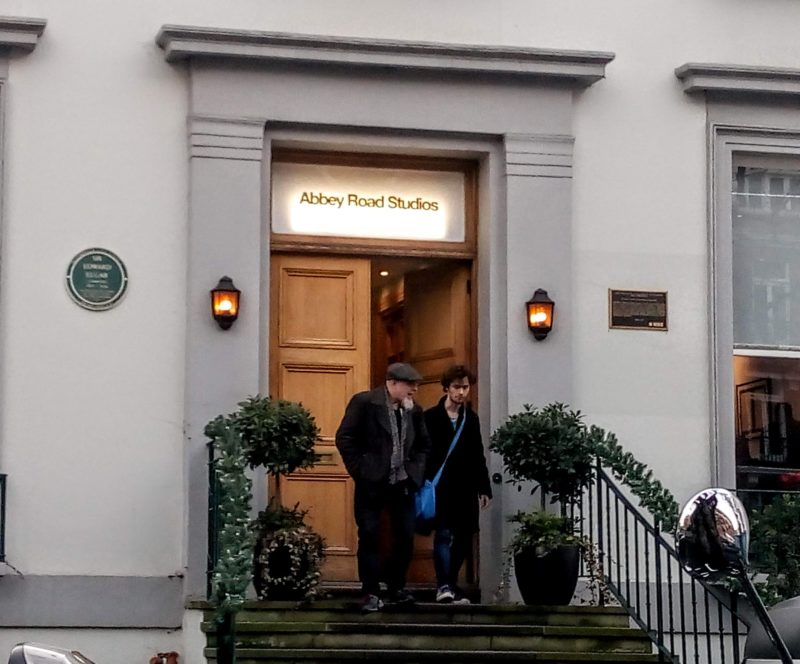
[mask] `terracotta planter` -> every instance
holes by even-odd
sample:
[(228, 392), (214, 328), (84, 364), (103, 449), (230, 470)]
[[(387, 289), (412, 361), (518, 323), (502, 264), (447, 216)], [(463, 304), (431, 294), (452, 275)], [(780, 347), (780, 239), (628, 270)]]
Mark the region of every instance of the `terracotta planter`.
[(514, 556), (515, 575), (519, 589), (525, 603), (531, 605), (568, 605), (574, 594), (579, 574), (580, 552), (578, 546), (561, 546), (542, 556), (537, 556), (533, 549), (526, 550)]

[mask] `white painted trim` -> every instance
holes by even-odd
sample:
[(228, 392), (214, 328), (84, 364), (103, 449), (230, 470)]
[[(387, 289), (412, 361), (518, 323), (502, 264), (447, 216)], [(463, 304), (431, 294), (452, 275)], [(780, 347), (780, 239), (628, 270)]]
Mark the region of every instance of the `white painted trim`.
[(738, 347), (734, 347), (733, 355), (740, 356), (764, 357), (785, 358), (791, 358), (800, 359), (800, 348), (775, 349)]
[(195, 58), (222, 60), (256, 60), (262, 62), (377, 68), (419, 72), (432, 71), (456, 73), (506, 75), (515, 77), (556, 79), (577, 87), (586, 87), (605, 77), (605, 66), (615, 58), (614, 54), (606, 52), (521, 48), (475, 45), (465, 45), (279, 33), (172, 25), (163, 25), (155, 41), (164, 50), (167, 61), (172, 62)]

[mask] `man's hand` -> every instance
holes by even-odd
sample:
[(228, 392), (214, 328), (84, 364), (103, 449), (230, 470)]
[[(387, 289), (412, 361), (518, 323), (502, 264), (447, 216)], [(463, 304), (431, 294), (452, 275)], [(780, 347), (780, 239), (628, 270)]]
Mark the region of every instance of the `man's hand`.
[(491, 498), (486, 495), (479, 495), (479, 504), (480, 510), (484, 510), (488, 508), (491, 503)]

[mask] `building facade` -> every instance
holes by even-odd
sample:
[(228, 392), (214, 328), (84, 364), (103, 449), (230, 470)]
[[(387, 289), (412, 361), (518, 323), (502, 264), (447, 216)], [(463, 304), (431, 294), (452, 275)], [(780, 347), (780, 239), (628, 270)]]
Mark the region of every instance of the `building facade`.
[[(349, 394), (377, 383), (388, 360), (411, 360), (426, 376), (420, 399), (435, 400), (437, 375), (450, 361), (467, 361), (477, 369), (476, 402), (487, 436), (525, 403), (566, 402), (617, 436), (681, 501), (709, 483), (738, 488), (753, 502), (767, 491), (793, 489), (800, 387), (797, 371), (795, 267), (799, 264), (800, 82), (794, 33), (800, 7), (708, 0), (681, 8), (664, 1), (604, 3), (347, 2), (125, 3), (0, 1), (0, 83), (2, 182), (0, 269), (0, 473), (6, 474), (4, 560), (0, 567), (0, 655), (21, 639), (73, 646), (105, 664), (144, 661), (158, 651), (177, 650), (187, 662), (203, 661), (199, 610), (189, 608), (206, 590), (208, 471), (204, 425), (250, 394), (267, 393), (309, 404), (322, 429), (319, 468), (285, 482), (284, 495), (317, 507), (312, 517), (329, 542), (328, 579), (354, 581), (352, 491), (331, 443)], [(501, 474), (492, 510), (483, 517), (474, 573), (485, 598), (497, 587), (508, 516), (526, 499), (502, 483), (502, 466), (492, 457), (490, 472)], [(226, 331), (210, 315), (209, 292), (225, 274), (242, 291), (240, 318)], [(524, 304), (541, 287), (556, 301), (554, 330), (541, 342), (528, 331)], [(256, 475), (256, 502), (265, 503), (269, 487)], [(423, 581), (427, 565), (422, 551), (414, 572)]]

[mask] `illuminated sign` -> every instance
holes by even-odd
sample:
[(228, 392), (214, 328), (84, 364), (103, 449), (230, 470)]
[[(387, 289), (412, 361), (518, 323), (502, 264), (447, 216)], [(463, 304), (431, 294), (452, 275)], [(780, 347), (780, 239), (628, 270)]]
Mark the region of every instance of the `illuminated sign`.
[(463, 242), (465, 237), (464, 174), (460, 172), (395, 169), (287, 163), (277, 162), (272, 165), (272, 230), (276, 233), (349, 237)]

